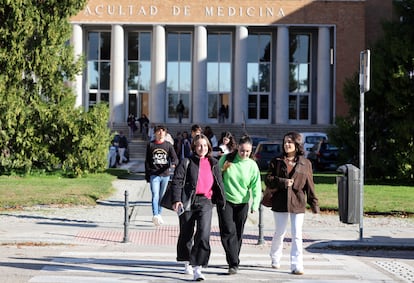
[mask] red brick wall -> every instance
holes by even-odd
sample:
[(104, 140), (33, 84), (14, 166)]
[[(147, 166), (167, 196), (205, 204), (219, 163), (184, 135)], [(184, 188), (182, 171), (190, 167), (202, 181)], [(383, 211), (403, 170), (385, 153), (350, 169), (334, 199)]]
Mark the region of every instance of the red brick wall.
[[(391, 6), (392, 0), (343, 1), (279, 0), (230, 0), (155, 0), (151, 1), (137, 0), (90, 0), (86, 9), (71, 19), (75, 23), (141, 23), (179, 24), (250, 25), (270, 25), (274, 24), (303, 25), (328, 25), (336, 27), (336, 50), (335, 54), (336, 64), (336, 80), (335, 84), (336, 102), (336, 114), (342, 116), (347, 114), (348, 108), (342, 94), (343, 84), (346, 79), (351, 77), (354, 73), (359, 71), (359, 53), (366, 48), (366, 44), (379, 36), (381, 32), (380, 21), (392, 17)], [(214, 7), (212, 15), (206, 15), (206, 7)], [(266, 14), (266, 8), (273, 8), (273, 15)], [(156, 14), (151, 15), (151, 6), (156, 8)], [(236, 13), (230, 16), (232, 12)]]

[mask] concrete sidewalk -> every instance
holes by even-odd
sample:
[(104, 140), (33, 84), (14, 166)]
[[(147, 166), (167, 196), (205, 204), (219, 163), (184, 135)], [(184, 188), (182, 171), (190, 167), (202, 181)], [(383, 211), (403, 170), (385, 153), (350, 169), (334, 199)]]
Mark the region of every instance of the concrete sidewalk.
[[(174, 212), (163, 210), (164, 226), (155, 227), (152, 222), (151, 205), (151, 195), (149, 186), (143, 179), (143, 163), (138, 161), (133, 161), (122, 166), (138, 174), (135, 180), (117, 180), (113, 183), (117, 193), (105, 200), (100, 200), (95, 207), (79, 207), (57, 208), (40, 206), (26, 210), (0, 213), (0, 248), (2, 260), (0, 264), (0, 282), (138, 282), (177, 282), (188, 281), (192, 278), (181, 274), (182, 266), (175, 262), (175, 252), (178, 233), (178, 218)], [(226, 261), (219, 237), (217, 214), (213, 212), (213, 219), (211, 240), (212, 254), (207, 275), (209, 281), (234, 281), (289, 282), (297, 280), (303, 282), (353, 282), (357, 280), (364, 282), (414, 282), (414, 220), (391, 217), (364, 217), (363, 240), (359, 240), (359, 225), (342, 224), (336, 215), (306, 213), (303, 233), (305, 254), (305, 275), (296, 277), (289, 274), (290, 235), (288, 232), (285, 242), (284, 262), (280, 271), (271, 270), (269, 252), (273, 231), (273, 213), (266, 207), (262, 211), (262, 224), (259, 228), (260, 213), (249, 214), (246, 225), (241, 257), (241, 272), (234, 277), (226, 275)], [(40, 262), (40, 266), (30, 271), (27, 267)], [(125, 209), (125, 197), (127, 193), (130, 207)], [(396, 268), (406, 275), (395, 274)], [(131, 218), (126, 226), (125, 216)]]

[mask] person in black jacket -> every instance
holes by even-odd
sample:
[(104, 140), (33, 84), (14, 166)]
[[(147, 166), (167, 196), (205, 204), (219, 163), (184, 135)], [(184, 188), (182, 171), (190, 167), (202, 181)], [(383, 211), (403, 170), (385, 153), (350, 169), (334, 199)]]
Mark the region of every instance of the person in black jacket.
[(148, 143), (146, 148), (145, 171), (145, 180), (150, 183), (150, 185), (152, 196), (152, 205), (153, 221), (154, 225), (158, 226), (163, 224), (163, 220), (161, 216), (162, 208), (160, 204), (160, 201), (166, 190), (168, 183), (170, 180), (170, 167), (174, 168), (178, 162), (178, 159), (175, 151), (173, 145), (165, 140), (166, 132), (166, 127), (162, 125), (158, 125), (155, 129), (155, 140)]
[(118, 144), (119, 162), (120, 163), (128, 162), (129, 160), (128, 146), (128, 142), (127, 138), (123, 132), (124, 131), (120, 131)]
[(209, 244), (213, 205), (216, 204), (220, 207), (224, 207), (225, 203), (224, 187), (221, 172), (216, 159), (212, 157), (212, 148), (207, 136), (200, 134), (194, 137), (191, 146), (193, 153), (190, 158), (185, 158), (180, 162), (175, 171), (171, 184), (173, 191), (173, 207), (176, 212), (180, 214), (179, 219), (180, 231), (177, 244), (177, 261), (181, 262), (185, 262), (185, 274), (194, 274), (194, 280), (199, 281), (206, 279), (201, 271), (202, 267), (207, 267), (211, 252), (210, 243)]

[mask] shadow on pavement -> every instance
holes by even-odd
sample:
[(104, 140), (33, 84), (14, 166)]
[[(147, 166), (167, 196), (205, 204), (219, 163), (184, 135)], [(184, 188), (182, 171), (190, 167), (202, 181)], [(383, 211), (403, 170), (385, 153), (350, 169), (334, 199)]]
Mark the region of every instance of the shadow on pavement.
[[(94, 227), (96, 226), (93, 221), (80, 220), (76, 219), (59, 218), (53, 217), (52, 218), (48, 217), (41, 216), (25, 215), (24, 215), (3, 214), (2, 215), (2, 216), (18, 218), (25, 219), (29, 219), (44, 220), (44, 222), (37, 222), (37, 224), (58, 225), (69, 225), (83, 227), (87, 226)], [(51, 221), (52, 222), (47, 222), (47, 221)]]
[(375, 237), (365, 238), (361, 240), (341, 240), (323, 241), (315, 243), (305, 248), (309, 252), (321, 253), (322, 250), (324, 253), (335, 254), (352, 255), (368, 257), (372, 257), (408, 259), (414, 259), (414, 238), (393, 238), (381, 236), (373, 236)]
[(14, 262), (0, 262), (0, 266), (14, 268), (38, 270), (63, 271), (68, 270), (86, 272), (99, 272), (105, 274), (110, 274), (135, 275), (161, 279), (172, 279), (176, 281), (193, 281), (188, 278), (183, 278), (183, 273), (181, 272), (182, 264), (170, 261), (144, 260), (129, 260), (125, 259), (119, 260), (111, 258), (88, 258), (66, 257), (23, 258), (15, 257), (10, 257), (14, 260), (34, 261), (34, 263)]

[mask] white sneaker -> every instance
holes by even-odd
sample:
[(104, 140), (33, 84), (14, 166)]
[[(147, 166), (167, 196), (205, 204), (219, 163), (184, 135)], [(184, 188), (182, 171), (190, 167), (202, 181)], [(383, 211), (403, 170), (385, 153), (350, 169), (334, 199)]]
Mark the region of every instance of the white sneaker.
[(275, 261), (272, 261), (271, 266), (272, 268), (276, 269), (280, 269), (281, 265), (280, 267), (280, 264)]
[(164, 224), (164, 222), (161, 216), (162, 215), (158, 215), (158, 221), (159, 225), (160, 225)]
[(304, 273), (303, 269), (293, 269), (291, 273), (295, 275), (303, 275)]
[(205, 280), (205, 277), (201, 272), (202, 267), (200, 266), (196, 266), (194, 272), (194, 281), (201, 281)]
[(185, 263), (185, 267), (184, 272), (186, 274), (193, 275), (193, 270), (192, 266), (188, 263)]
[(159, 215), (155, 215), (154, 217), (153, 215), (152, 221), (155, 226), (159, 226), (160, 224), (159, 219)]

